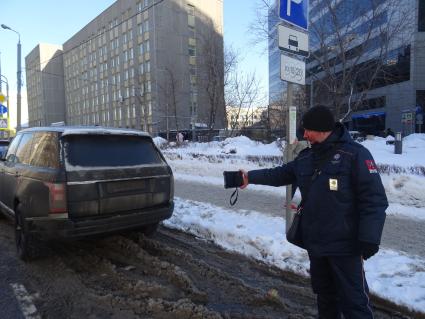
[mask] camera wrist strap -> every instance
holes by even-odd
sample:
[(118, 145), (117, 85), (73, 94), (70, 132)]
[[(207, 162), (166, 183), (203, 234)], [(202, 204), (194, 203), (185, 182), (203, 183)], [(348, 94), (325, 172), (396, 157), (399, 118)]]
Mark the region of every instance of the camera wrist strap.
[(233, 192), (231, 196), (230, 197), (230, 205), (233, 206), (236, 204), (238, 197), (238, 188), (236, 188)]

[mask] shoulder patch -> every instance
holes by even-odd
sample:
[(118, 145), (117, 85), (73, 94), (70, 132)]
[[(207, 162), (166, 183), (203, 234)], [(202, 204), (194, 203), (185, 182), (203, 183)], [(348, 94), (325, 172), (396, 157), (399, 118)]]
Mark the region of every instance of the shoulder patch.
[(378, 173), (376, 165), (374, 161), (375, 160), (365, 160), (365, 164), (367, 168), (369, 171), (369, 173)]

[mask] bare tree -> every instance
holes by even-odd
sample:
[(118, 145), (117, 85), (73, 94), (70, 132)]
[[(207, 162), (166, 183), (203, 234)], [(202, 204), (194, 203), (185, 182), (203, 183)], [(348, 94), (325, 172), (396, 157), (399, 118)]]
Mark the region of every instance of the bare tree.
[(255, 11), (255, 18), (250, 24), (248, 28), (249, 33), (251, 36), (251, 42), (253, 45), (257, 45), (260, 43), (266, 42), (274, 39), (269, 39), (276, 34), (270, 32), (269, 26), (271, 24), (276, 25), (279, 19), (277, 9), (276, 0), (256, 0), (254, 9)]
[(183, 93), (179, 92), (178, 83), (176, 76), (176, 71), (173, 69), (171, 61), (165, 68), (164, 66), (163, 73), (165, 75), (158, 80), (158, 86), (160, 91), (162, 110), (163, 114), (162, 118), (165, 120), (166, 126), (166, 133), (167, 139), (169, 139), (170, 127), (176, 130), (176, 134), (178, 134), (181, 126), (180, 119), (184, 118), (184, 116), (179, 115), (179, 105), (180, 101), (179, 96)]
[[(403, 59), (403, 52), (399, 52), (399, 57), (391, 56), (400, 44), (408, 42), (410, 35), (408, 31), (411, 27), (411, 9), (406, 2), (394, 0), (339, 1), (324, 0), (318, 1), (314, 11), (319, 12), (310, 23), (309, 29), (310, 43), (310, 56), (308, 60), (308, 75), (313, 83), (314, 90), (313, 95), (315, 103), (325, 104), (333, 107), (337, 117), (346, 116), (351, 112), (361, 108), (369, 91), (375, 87), (386, 85), (398, 80), (396, 75), (407, 71), (402, 68), (394, 71), (393, 59)], [(274, 27), (279, 23), (277, 2), (273, 0), (257, 0), (255, 11), (257, 19), (249, 26), (253, 44), (268, 39), (271, 46), (277, 45), (277, 33)]]
[(136, 101), (135, 105), (136, 115), (136, 128), (146, 130), (144, 131), (150, 132), (149, 117), (149, 104), (147, 100), (146, 91), (145, 85), (141, 78), (136, 68), (136, 72), (134, 88), (134, 94)]
[(401, 41), (400, 37), (406, 38), (410, 21), (402, 16), (407, 16), (409, 8), (405, 7), (401, 1), (391, 0), (383, 1), (369, 0), (360, 2), (352, 1), (343, 1), (336, 3), (331, 0), (322, 0), (322, 6), (323, 14), (319, 14), (318, 18), (310, 25), (310, 35), (312, 46), (309, 61), (311, 66), (309, 75), (314, 83), (314, 102), (332, 106), (338, 119), (343, 113), (348, 114), (361, 106), (367, 94), (372, 88), (390, 83), (395, 80), (391, 75), (388, 59), (392, 51), (400, 45)]
[(206, 116), (207, 125), (210, 132), (214, 129), (219, 116), (225, 116), (224, 85), (224, 76), (225, 68), (224, 59), (223, 38), (221, 32), (219, 32), (212, 21), (206, 21), (205, 23), (211, 24), (209, 27), (203, 28), (199, 35), (201, 55), (203, 60), (202, 63), (203, 64), (201, 72), (198, 73), (202, 88), (206, 91), (208, 102), (208, 113)]
[[(230, 125), (230, 136), (232, 136), (236, 128), (243, 128), (247, 126), (249, 117), (248, 116), (254, 112), (254, 108), (260, 104), (260, 95), (259, 82), (254, 73), (245, 75), (242, 73), (235, 72), (231, 77), (229, 84), (226, 88), (226, 93), (227, 100), (231, 102), (231, 104), (227, 104), (227, 112), (230, 114), (232, 119)], [(240, 121), (242, 115), (244, 121)]]

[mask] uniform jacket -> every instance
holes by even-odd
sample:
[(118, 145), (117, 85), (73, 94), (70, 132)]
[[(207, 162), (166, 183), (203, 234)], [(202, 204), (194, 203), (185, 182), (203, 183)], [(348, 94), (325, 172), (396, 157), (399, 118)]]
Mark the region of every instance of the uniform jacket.
[[(311, 255), (316, 256), (349, 255), (360, 254), (359, 241), (376, 244), (380, 244), (381, 237), (388, 205), (384, 188), (371, 154), (365, 147), (353, 141), (344, 126), (338, 123), (332, 133), (325, 141), (304, 150), (291, 162), (277, 168), (248, 171), (248, 179), (250, 184), (258, 184), (274, 186), (281, 186), (295, 183), (299, 188), (303, 199), (308, 191), (308, 198), (303, 205), (301, 223), (302, 235), (305, 247)], [(334, 154), (324, 163), (316, 179), (312, 182), (312, 177), (322, 157), (327, 156), (327, 152)]]

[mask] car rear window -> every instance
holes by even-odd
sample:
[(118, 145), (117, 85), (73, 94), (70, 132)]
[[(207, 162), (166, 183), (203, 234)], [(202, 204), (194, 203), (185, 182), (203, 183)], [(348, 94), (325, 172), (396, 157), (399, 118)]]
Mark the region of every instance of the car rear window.
[(155, 164), (162, 163), (162, 159), (150, 138), (146, 137), (125, 135), (93, 135), (88, 134), (84, 135), (68, 135), (64, 137), (64, 143), (65, 157), (67, 164), (74, 166), (91, 167), (101, 167), (132, 166), (148, 164)]

